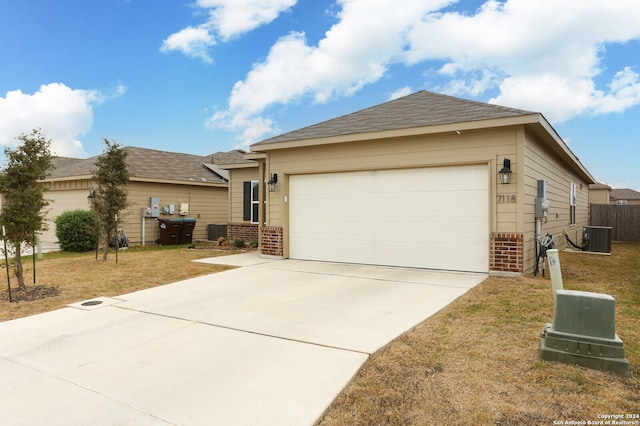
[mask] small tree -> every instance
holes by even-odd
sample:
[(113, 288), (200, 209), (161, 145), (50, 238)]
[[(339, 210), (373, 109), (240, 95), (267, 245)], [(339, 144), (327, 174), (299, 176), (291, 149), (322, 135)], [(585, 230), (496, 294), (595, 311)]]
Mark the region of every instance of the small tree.
[(104, 139), (106, 148), (96, 162), (97, 169), (93, 172), (93, 177), (97, 187), (93, 190), (90, 198), (92, 207), (98, 227), (100, 241), (104, 244), (103, 261), (107, 260), (109, 245), (110, 241), (115, 238), (117, 244), (117, 216), (128, 206), (126, 186), (129, 181), (129, 175), (126, 162), (127, 152), (117, 143)]
[(20, 142), (15, 150), (5, 146), (6, 167), (0, 174), (0, 192), (4, 194), (5, 200), (0, 217), (0, 221), (5, 228), (7, 241), (15, 247), (15, 272), (20, 289), (26, 291), (26, 286), (24, 282), (21, 249), (23, 242), (35, 247), (37, 240), (37, 233), (47, 229), (45, 217), (46, 213), (45, 208), (50, 202), (44, 198), (45, 186), (39, 182), (46, 178), (47, 173), (52, 167), (52, 156), (50, 150), (51, 141), (46, 139), (39, 129), (35, 129), (29, 134), (22, 134), (16, 139)]

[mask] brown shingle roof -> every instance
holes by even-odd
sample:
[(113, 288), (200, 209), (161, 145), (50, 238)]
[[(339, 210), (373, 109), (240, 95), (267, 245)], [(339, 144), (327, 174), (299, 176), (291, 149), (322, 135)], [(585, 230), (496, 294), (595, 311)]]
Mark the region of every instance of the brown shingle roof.
[(240, 149), (236, 149), (231, 151), (225, 152), (218, 152), (204, 157), (209, 159), (208, 163), (219, 165), (224, 164), (235, 164), (244, 163), (252, 160), (245, 160), (244, 157), (246, 151)]
[(620, 189), (612, 189), (610, 193), (610, 200), (640, 200), (640, 192), (627, 188)]
[(491, 119), (505, 118), (533, 114), (528, 111), (462, 99), (426, 91), (420, 91), (413, 94), (333, 119), (274, 137), (255, 144), (259, 145), (277, 142), (312, 139), (361, 133), (414, 128)]
[(598, 182), (594, 184), (590, 184), (589, 187), (590, 190), (611, 190), (612, 188), (608, 185)]
[[(132, 180), (138, 179), (168, 181), (227, 183), (227, 176), (223, 173), (219, 173), (217, 168), (210, 166), (222, 160), (229, 161), (241, 159), (245, 152), (237, 150), (226, 153), (218, 153), (208, 156), (201, 156), (134, 147), (124, 147), (128, 154), (127, 161), (129, 173)], [(51, 171), (50, 178), (64, 178), (91, 175), (95, 168), (95, 162), (99, 156), (86, 159), (71, 159), (63, 157), (57, 157), (53, 160), (56, 168)]]

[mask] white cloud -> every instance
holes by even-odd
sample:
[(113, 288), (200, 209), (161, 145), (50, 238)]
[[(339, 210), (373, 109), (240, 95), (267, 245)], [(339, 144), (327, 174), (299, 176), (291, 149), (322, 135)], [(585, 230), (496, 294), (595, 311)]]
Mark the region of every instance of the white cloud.
[(316, 103), (325, 103), (337, 97), (350, 96), (365, 86), (381, 79), (393, 64), (414, 66), (439, 64), (439, 74), (450, 81), (446, 85), (431, 88), (460, 96), (480, 96), (490, 90), (499, 92), (490, 102), (543, 112), (552, 122), (566, 120), (581, 114), (598, 114), (625, 109), (640, 103), (638, 74), (630, 68), (621, 69), (607, 87), (597, 88), (595, 78), (602, 74), (601, 63), (608, 43), (619, 43), (640, 38), (640, 3), (636, 0), (591, 0), (587, 2), (579, 0), (488, 0), (478, 10), (463, 14), (444, 10), (456, 0), (336, 0), (341, 9), (337, 16), (338, 21), (316, 45), (309, 45), (303, 33), (291, 33), (278, 39), (262, 62), (255, 64), (243, 80), (235, 84), (229, 98), (228, 110), (209, 123), (227, 128), (258, 123), (259, 127), (243, 133), (259, 135), (260, 130), (269, 131), (274, 128), (272, 120), (267, 127), (262, 117), (268, 108), (278, 104), (287, 104), (307, 98)]
[(283, 12), (291, 8), (298, 0), (197, 0), (195, 6), (199, 12), (205, 11), (208, 15), (208, 20), (197, 27), (190, 26), (168, 36), (163, 42), (160, 51), (164, 53), (175, 51), (179, 51), (192, 59), (198, 58), (207, 63), (211, 63), (212, 59), (208, 52), (210, 48), (219, 42), (226, 42), (235, 37), (241, 35), (261, 26), (270, 23)]
[(171, 35), (162, 42), (161, 52), (180, 51), (190, 58), (199, 58), (210, 64), (212, 60), (208, 53), (208, 48), (216, 43), (207, 29), (203, 28), (198, 28), (188, 27), (180, 31)]
[(120, 85), (108, 92), (89, 90), (72, 89), (61, 83), (53, 83), (40, 86), (38, 91), (32, 94), (28, 94), (18, 90), (7, 92), (5, 96), (0, 98), (0, 114), (3, 118), (0, 122), (0, 145), (15, 145), (17, 136), (23, 133), (28, 133), (35, 128), (41, 128), (46, 137), (52, 140), (52, 152), (58, 155), (79, 157), (86, 156), (84, 149), (79, 137), (87, 133), (93, 126), (93, 105), (98, 105), (123, 94), (126, 90), (125, 86)]
[(223, 41), (227, 41), (236, 36), (250, 31), (262, 25), (270, 23), (279, 16), (279, 14), (294, 6), (297, 0), (198, 0), (196, 4), (200, 8), (209, 10), (210, 18), (207, 24), (218, 34)]
[(640, 104), (640, 75), (629, 68), (631, 67), (626, 67), (622, 70), (617, 72), (609, 86), (610, 90), (608, 94), (598, 97), (595, 107), (593, 109), (595, 113), (601, 114), (615, 112), (621, 112), (633, 106)]
[(278, 126), (271, 119), (262, 117), (256, 117), (232, 115), (227, 111), (216, 113), (205, 123), (206, 127), (217, 127), (237, 134), (237, 139), (239, 143), (238, 148), (246, 149), (249, 145), (262, 137), (266, 134), (272, 134), (279, 131)]
[(392, 100), (400, 98), (408, 95), (412, 93), (413, 93), (413, 91), (410, 86), (405, 86), (401, 88), (400, 88), (393, 92), (389, 98), (389, 100)]
[[(631, 70), (614, 79), (621, 87), (610, 86), (608, 93), (598, 90), (593, 79), (601, 73), (601, 62), (607, 43), (623, 42), (640, 37), (640, 22), (634, 18), (640, 11), (640, 3), (632, 0), (613, 2), (602, 0), (585, 2), (573, 0), (545, 0), (533, 2), (524, 0), (509, 0), (505, 2), (490, 0), (473, 16), (454, 13), (428, 15), (411, 30), (407, 62), (414, 64), (431, 60), (440, 60), (446, 62), (439, 72), (454, 79), (442, 89), (449, 93), (477, 96), (494, 87), (501, 93), (489, 102), (543, 112), (552, 121), (564, 121), (584, 113), (604, 113), (608, 107), (639, 104), (637, 97), (626, 95), (623, 102), (615, 102), (623, 93), (634, 92)], [(487, 73), (478, 80), (477, 73)]]
[[(390, 64), (402, 60), (406, 31), (415, 20), (430, 10), (437, 9), (451, 1), (437, 0), (416, 2), (412, 0), (339, 0), (343, 10), (337, 15), (340, 21), (331, 28), (317, 46), (308, 46), (304, 33), (292, 33), (279, 39), (272, 47), (264, 62), (256, 64), (244, 80), (234, 85), (229, 101), (229, 109), (223, 117), (230, 122), (255, 123), (252, 119), (271, 105), (288, 103), (306, 96), (312, 97), (314, 103), (325, 103), (337, 97), (352, 95), (363, 87), (380, 79), (385, 73)], [(218, 126), (229, 128), (227, 124), (217, 119)], [(249, 133), (259, 135), (258, 128)], [(263, 133), (256, 140), (269, 133)]]

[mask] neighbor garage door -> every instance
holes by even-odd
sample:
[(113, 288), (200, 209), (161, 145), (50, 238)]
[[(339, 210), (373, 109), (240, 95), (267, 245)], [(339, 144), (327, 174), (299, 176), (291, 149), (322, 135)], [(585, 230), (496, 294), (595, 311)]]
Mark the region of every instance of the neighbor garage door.
[(488, 272), (488, 167), (484, 165), (465, 166), (300, 175), (290, 176), (289, 207), (290, 235), (290, 257), (294, 259), (329, 261), (464, 271)]

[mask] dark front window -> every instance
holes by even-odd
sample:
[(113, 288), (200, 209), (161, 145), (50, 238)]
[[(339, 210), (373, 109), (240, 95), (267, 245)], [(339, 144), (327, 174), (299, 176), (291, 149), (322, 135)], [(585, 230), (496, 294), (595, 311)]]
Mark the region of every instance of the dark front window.
[(243, 221), (249, 221), (252, 223), (258, 223), (259, 205), (259, 181), (247, 181), (243, 183)]

